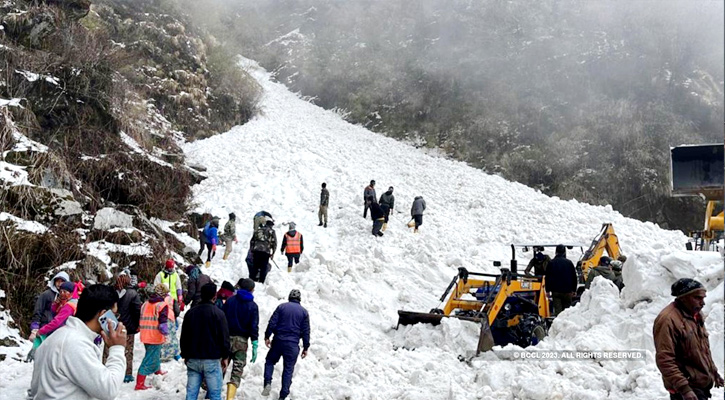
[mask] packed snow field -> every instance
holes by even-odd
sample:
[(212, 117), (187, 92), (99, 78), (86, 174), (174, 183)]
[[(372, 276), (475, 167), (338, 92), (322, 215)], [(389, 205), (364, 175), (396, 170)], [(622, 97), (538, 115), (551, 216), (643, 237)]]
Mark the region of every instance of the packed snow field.
[[(248, 276), (244, 261), (254, 213), (265, 209), (275, 217), (279, 240), (292, 220), (304, 236), (305, 248), (301, 263), (287, 274), (285, 258), (279, 254), (265, 285), (258, 284), (255, 293), (263, 330), (274, 309), (294, 287), (302, 290), (302, 304), (310, 313), (312, 330), (309, 357), (298, 361), (292, 386), (291, 399), (400, 399), (411, 400), (466, 399), (667, 399), (654, 359), (652, 324), (657, 313), (670, 302), (669, 287), (679, 277), (695, 277), (709, 289), (705, 314), (715, 361), (723, 371), (723, 265), (719, 253), (685, 252), (683, 233), (663, 230), (652, 224), (625, 218), (612, 209), (548, 197), (535, 190), (422, 151), (344, 122), (339, 116), (300, 99), (251, 61), (242, 61), (265, 89), (261, 114), (251, 122), (221, 135), (184, 145), (189, 162), (208, 166), (208, 178), (194, 188), (195, 209), (222, 217), (222, 227), (229, 212), (236, 212), (239, 243), (227, 262), (215, 257), (207, 272), (218, 284)], [(536, 349), (607, 350), (645, 350), (645, 360), (613, 361), (606, 360), (558, 361), (499, 359), (502, 348), (473, 358), (479, 329), (474, 324), (448, 318), (439, 326), (418, 325), (396, 328), (397, 310), (426, 311), (438, 305), (440, 295), (461, 266), (473, 271), (497, 272), (491, 263), (497, 259), (507, 265), (511, 243), (581, 243), (586, 247), (605, 222), (612, 222), (628, 260), (624, 267), (625, 289), (621, 293), (608, 281), (597, 279), (578, 305), (565, 311), (555, 321), (547, 337)], [(392, 185), (397, 203), (384, 238), (371, 236), (371, 219), (363, 219), (362, 190), (374, 178), (378, 196)], [(182, 362), (164, 363), (169, 375), (152, 379), (155, 390), (133, 392), (133, 384), (125, 384), (120, 399), (179, 399), (185, 396), (186, 373)], [(29, 385), (32, 366), (11, 359), (26, 352), (29, 346), (25, 341), (20, 348), (3, 348), (10, 361), (0, 362), (0, 398), (21, 399)], [(237, 398), (260, 399), (265, 349), (262, 345), (258, 361), (246, 367)], [(413, 234), (406, 226), (413, 197), (422, 194), (428, 205), (419, 234)], [(328, 229), (316, 226), (321, 182), (327, 182), (330, 198)], [(275, 372), (271, 400), (279, 395), (281, 362)], [(143, 346), (136, 342), (134, 371), (143, 357)], [(198, 246), (189, 236), (179, 236), (190, 246)], [(530, 254), (520, 255), (519, 264), (525, 265)], [(578, 259), (580, 252), (573, 249), (569, 258)]]

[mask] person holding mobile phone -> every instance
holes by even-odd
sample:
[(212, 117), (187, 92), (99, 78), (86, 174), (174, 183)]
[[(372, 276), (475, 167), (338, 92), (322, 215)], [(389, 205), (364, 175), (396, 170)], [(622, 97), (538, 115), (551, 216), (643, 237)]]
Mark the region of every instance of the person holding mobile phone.
[[(107, 333), (102, 330), (99, 318), (109, 310), (113, 312), (117, 309), (118, 295), (112, 287), (105, 285), (92, 285), (84, 289), (78, 301), (75, 316), (68, 317), (64, 326), (56, 330), (36, 351), (30, 394), (32, 399), (63, 399), (86, 400), (96, 399), (111, 400), (116, 398), (122, 385), (126, 362), (124, 355), (124, 347), (127, 338), (125, 326), (121, 323)], [(102, 349), (95, 343), (99, 333), (109, 350), (109, 355), (105, 364), (101, 361)]]

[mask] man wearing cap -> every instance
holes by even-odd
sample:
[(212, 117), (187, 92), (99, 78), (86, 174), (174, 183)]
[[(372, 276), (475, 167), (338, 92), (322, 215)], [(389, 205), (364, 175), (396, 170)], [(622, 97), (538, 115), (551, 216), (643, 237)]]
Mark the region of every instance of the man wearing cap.
[(289, 222), (289, 231), (284, 235), (280, 250), (281, 254), (286, 254), (288, 261), (288, 272), (292, 271), (293, 262), (299, 265), (300, 256), (304, 250), (303, 235), (296, 230), (296, 224), (293, 222)]
[(671, 286), (671, 294), (676, 299), (662, 310), (655, 320), (653, 330), (656, 353), (656, 364), (662, 375), (665, 388), (670, 394), (670, 400), (702, 400), (711, 398), (710, 388), (723, 386), (723, 379), (718, 372), (712, 357), (707, 333), (701, 311), (705, 304), (706, 290), (700, 282), (687, 278), (681, 278)]

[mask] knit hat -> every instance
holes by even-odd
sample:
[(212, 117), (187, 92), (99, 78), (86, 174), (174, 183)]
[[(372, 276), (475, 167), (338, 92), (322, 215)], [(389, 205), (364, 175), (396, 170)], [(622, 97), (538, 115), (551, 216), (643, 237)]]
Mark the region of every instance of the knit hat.
[(165, 285), (166, 284), (160, 283), (154, 286), (154, 293), (163, 297), (166, 296), (169, 292), (169, 288)]
[(174, 260), (172, 259), (168, 259), (165, 264), (165, 268), (170, 270), (175, 268), (176, 264)]
[(214, 283), (210, 282), (201, 287), (201, 300), (204, 301), (209, 301), (213, 299), (215, 295), (217, 290), (217, 286)]
[(289, 230), (291, 231), (296, 229), (296, 224), (293, 222), (289, 222)]
[(680, 297), (690, 294), (697, 290), (704, 289), (704, 286), (699, 282), (693, 279), (687, 278), (682, 278), (677, 281), (671, 286), (671, 295), (679, 298)]
[(599, 265), (602, 266), (606, 266), (611, 264), (611, 258), (606, 256), (602, 256), (601, 258), (600, 256)]
[(75, 285), (73, 282), (67, 281), (63, 283), (62, 283), (60, 287), (61, 290), (64, 290), (68, 292), (73, 293), (74, 289), (75, 289)]

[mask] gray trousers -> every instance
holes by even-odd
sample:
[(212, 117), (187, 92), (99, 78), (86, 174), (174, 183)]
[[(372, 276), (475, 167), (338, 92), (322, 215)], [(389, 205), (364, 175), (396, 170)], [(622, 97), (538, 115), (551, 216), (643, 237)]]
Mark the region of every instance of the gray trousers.
[[(328, 218), (328, 214), (327, 212), (328, 206), (324, 205), (320, 205), (318, 215), (320, 224), (327, 224)], [(324, 216), (324, 220), (323, 222), (323, 218)]]

